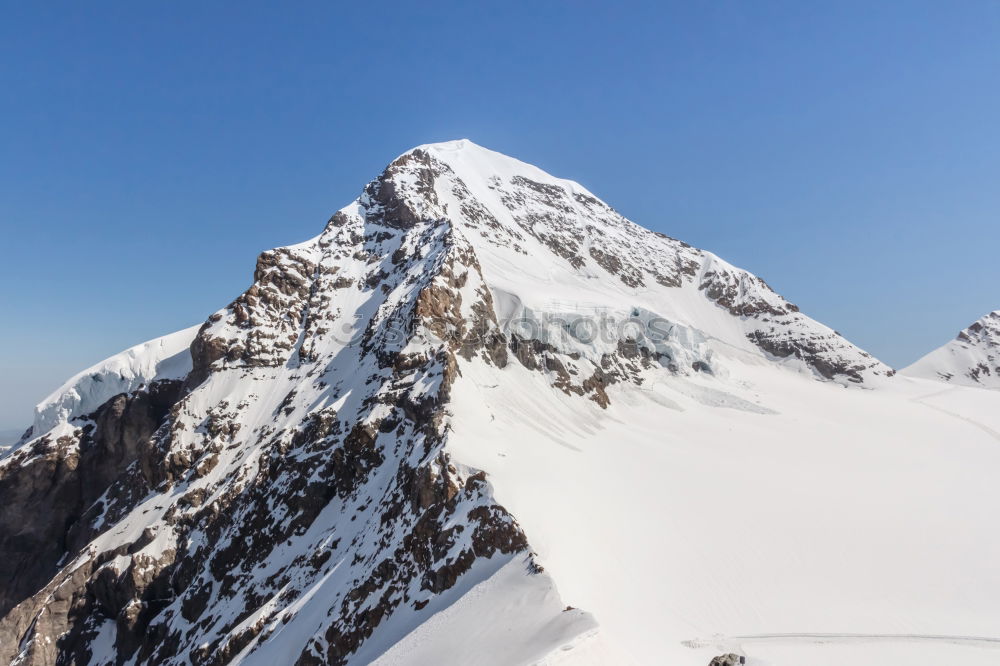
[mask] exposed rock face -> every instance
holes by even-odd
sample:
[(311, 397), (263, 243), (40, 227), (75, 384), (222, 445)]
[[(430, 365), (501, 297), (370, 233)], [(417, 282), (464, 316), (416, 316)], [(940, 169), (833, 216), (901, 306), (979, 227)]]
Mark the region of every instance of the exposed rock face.
[[(82, 415), (75, 397), (56, 396), (60, 410), (15, 453), (0, 461), (0, 578), (15, 581), (0, 589), (0, 661), (27, 664), (114, 662), (214, 665), (263, 654), (276, 643), (291, 664), (363, 664), (449, 602), (451, 591), (470, 587), (512, 562), (522, 562), (524, 577), (544, 576), (516, 519), (497, 503), (485, 474), (462, 466), (448, 451), (451, 391), (462, 368), (474, 363), (526, 369), (560, 392), (608, 408), (615, 383), (641, 384), (656, 373), (675, 375), (720, 372), (707, 335), (685, 313), (724, 314), (726, 343), (797, 360), (823, 377), (861, 382), (889, 370), (780, 298), (760, 280), (697, 249), (634, 225), (580, 187), (504, 157), (495, 173), (483, 169), (483, 149), (460, 142), (416, 149), (397, 159), (311, 241), (260, 254), (251, 287), (199, 328), (182, 360), (171, 349), (162, 354), (183, 371), (162, 380), (163, 362), (131, 364), (128, 389)], [(568, 302), (562, 310), (538, 310), (505, 290), (501, 267), (533, 272), (542, 296), (570, 282), (591, 284), (600, 306)], [(689, 304), (668, 312), (673, 299)]]
[(730, 652), (729, 654), (717, 656), (710, 662), (709, 666), (740, 666), (746, 663), (745, 661), (745, 657)]
[(853, 383), (862, 383), (867, 376), (891, 376), (894, 372), (869, 354), (848, 343), (836, 332), (816, 323), (800, 313), (799, 308), (775, 293), (765, 281), (758, 277), (728, 265), (715, 257), (711, 257), (705, 262), (698, 286), (708, 298), (747, 324), (747, 338), (767, 354), (780, 359), (794, 358), (799, 360), (821, 377), (829, 380), (841, 378)]
[[(69, 574), (70, 585), (52, 585), (64, 562), (78, 556), (98, 532), (92, 518), (102, 507), (100, 499), (107, 489), (106, 499), (144, 496), (155, 482), (150, 471), (162, 460), (152, 436), (167, 418), (180, 393), (180, 381), (162, 381), (129, 395), (117, 395), (92, 414), (77, 420), (74, 429), (56, 438), (45, 435), (16, 451), (0, 468), (0, 579), (9, 581), (0, 591), (0, 614), (5, 616), (0, 625), (0, 659), (12, 659), (13, 653), (6, 652), (18, 644), (34, 622), (34, 633), (47, 626), (48, 636), (58, 636), (74, 626), (68, 618), (75, 585), (85, 585), (83, 570)], [(45, 599), (52, 594), (57, 606)], [(36, 621), (40, 612), (45, 622)], [(48, 657), (39, 656), (43, 664)]]
[(134, 463), (146, 468), (158, 457), (151, 447), (151, 436), (165, 419), (179, 392), (179, 382), (166, 381), (129, 395), (117, 395), (91, 415), (79, 421), (79, 427), (55, 440), (45, 436), (18, 450), (0, 470), (0, 553), (0, 579), (11, 582), (0, 588), (0, 615), (43, 586), (57, 572), (57, 563), (64, 555), (77, 553), (93, 536), (84, 515), (106, 488)]
[(951, 383), (988, 388), (1000, 388), (1000, 309), (984, 316), (959, 333), (956, 339), (927, 355), (902, 371), (906, 375), (940, 380)]

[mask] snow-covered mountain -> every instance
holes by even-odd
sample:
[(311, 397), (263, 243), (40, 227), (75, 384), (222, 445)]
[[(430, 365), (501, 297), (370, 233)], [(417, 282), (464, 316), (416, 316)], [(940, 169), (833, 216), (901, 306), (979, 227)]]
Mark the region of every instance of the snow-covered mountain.
[(201, 325), (135, 347), (77, 375), (38, 406), (31, 431), (0, 465), (0, 663), (335, 664), (707, 664), (712, 660), (777, 665), (995, 663), (1000, 583), (993, 574), (1000, 546), (991, 529), (999, 503), (989, 489), (1000, 454), (1000, 394), (904, 378), (776, 294), (759, 278), (711, 254), (632, 224), (579, 185), (463, 140), (414, 148), (396, 159), (313, 239), (260, 254), (251, 287)]
[(1000, 389), (1000, 309), (984, 316), (959, 333), (955, 339), (923, 357), (900, 372), (909, 376), (941, 380), (955, 384)]

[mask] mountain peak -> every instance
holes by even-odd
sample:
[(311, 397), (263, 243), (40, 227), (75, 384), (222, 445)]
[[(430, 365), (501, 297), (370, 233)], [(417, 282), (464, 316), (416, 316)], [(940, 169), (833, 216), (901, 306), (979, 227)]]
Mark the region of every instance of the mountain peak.
[(958, 333), (955, 339), (928, 354), (900, 372), (909, 376), (941, 380), (951, 383), (990, 388), (1000, 388), (1000, 310), (995, 310), (985, 315)]
[[(682, 325), (700, 328), (698, 321), (726, 322), (711, 334), (732, 346), (827, 379), (857, 383), (873, 376), (891, 374), (891, 370), (826, 327), (807, 318), (759, 278), (706, 252), (631, 222), (575, 181), (556, 177), (532, 165), (463, 139), (415, 147), (392, 162), (355, 203), (343, 209), (333, 218), (356, 228), (376, 223), (399, 230), (400, 226), (447, 223), (451, 237), (469, 245), (493, 294), (511, 294), (522, 306), (545, 312), (575, 302), (622, 313), (636, 307)], [(719, 320), (714, 311), (723, 308), (732, 318)]]
[[(776, 432), (767, 387), (835, 396), (824, 383), (877, 385), (891, 370), (777, 294), (762, 279), (697, 248), (634, 224), (579, 185), (462, 139), (415, 148), (396, 159), (311, 240), (261, 253), (249, 288), (198, 327), (140, 345), (79, 374), (38, 407), (35, 430), (0, 460), (0, 578), (15, 582), (0, 590), (0, 663), (68, 662), (368, 664), (407, 645), (420, 652), (422, 637), (454, 604), (472, 604), (473, 631), (448, 631), (447, 655), (474, 654), (460, 663), (535, 663), (593, 635), (595, 618), (562, 602), (529, 539), (572, 524), (563, 517), (527, 530), (497, 497), (487, 472), (513, 470), (504, 492), (531, 478), (542, 488), (571, 479), (589, 479), (539, 504), (508, 495), (531, 521), (539, 516), (531, 506), (558, 506), (579, 490), (618, 484), (611, 502), (672, 484), (621, 476), (622, 464), (638, 460), (643, 473), (665, 467), (662, 456), (679, 444), (664, 439), (666, 422), (680, 434), (699, 424), (729, 423), (695, 446), (710, 445), (735, 428)], [(660, 660), (656, 612), (636, 615), (646, 664)], [(665, 552), (666, 542), (642, 545), (638, 558)], [(521, 656), (510, 658), (511, 635), (524, 637)], [(719, 492), (716, 468), (700, 489)], [(616, 569), (614, 558), (580, 572)], [(586, 519), (603, 514), (593, 507), (572, 514)], [(455, 663), (425, 655), (411, 663)], [(614, 618), (616, 603), (595, 609)], [(636, 528), (635, 539), (660, 531)], [(618, 617), (612, 627), (636, 625)], [(534, 476), (549, 461), (558, 467)]]
[(417, 152), (426, 153), (445, 163), (465, 159), (477, 159), (488, 162), (517, 161), (513, 158), (499, 152), (488, 149), (466, 138), (418, 145), (406, 151), (393, 160), (393, 164), (400, 159)]
[(554, 185), (572, 192), (579, 192), (590, 196), (594, 196), (588, 190), (576, 181), (554, 176), (534, 165), (478, 144), (468, 139), (463, 138), (449, 141), (419, 145), (405, 152), (390, 163), (390, 167), (408, 159), (415, 154), (424, 154), (433, 162), (445, 165), (470, 186), (476, 181), (519, 176), (538, 182)]
[(411, 152), (415, 150), (421, 149), (433, 152), (455, 152), (463, 150), (488, 150), (467, 138), (461, 138), (446, 141), (424, 144), (419, 145), (407, 152)]

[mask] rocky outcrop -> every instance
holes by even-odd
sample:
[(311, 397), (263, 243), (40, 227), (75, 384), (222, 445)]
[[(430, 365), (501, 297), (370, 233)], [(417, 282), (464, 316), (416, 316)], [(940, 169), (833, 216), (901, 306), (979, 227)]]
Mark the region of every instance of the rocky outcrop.
[(11, 581), (0, 590), (0, 616), (50, 579), (60, 559), (74, 555), (92, 536), (81, 521), (85, 512), (134, 462), (147, 469), (155, 456), (151, 437), (165, 420), (179, 393), (179, 382), (165, 380), (133, 394), (115, 396), (92, 414), (77, 421), (79, 425), (55, 439), (47, 435), (18, 450), (0, 469), (0, 579)]
[[(91, 519), (102, 502), (143, 496), (156, 482), (153, 468), (160, 464), (154, 434), (167, 420), (179, 397), (181, 385), (179, 381), (161, 381), (133, 394), (115, 396), (94, 413), (78, 419), (61, 434), (46, 434), (18, 450), (0, 465), (0, 579), (7, 581), (0, 592), (0, 661), (12, 659), (10, 649), (19, 643), (30, 625), (35, 633), (45, 630), (53, 638), (72, 628), (69, 616), (77, 585), (84, 585), (82, 569), (66, 573), (60, 582), (59, 572), (63, 564), (78, 557), (97, 533)], [(45, 600), (54, 594), (55, 606)], [(39, 623), (40, 611), (45, 622)]]
[(859, 384), (874, 376), (891, 376), (894, 372), (869, 354), (849, 343), (838, 333), (810, 320), (801, 313), (798, 307), (778, 295), (763, 279), (729, 265), (713, 255), (707, 255), (699, 279), (698, 287), (708, 299), (742, 321), (747, 329), (746, 337), (769, 356), (778, 359), (795, 358), (820, 377), (827, 380), (842, 380)]
[[(776, 358), (783, 359), (791, 357), (798, 359), (825, 379), (834, 379), (841, 376), (854, 383), (863, 383), (866, 372), (880, 363), (865, 352), (848, 356), (839, 353), (836, 335), (816, 335), (793, 337), (786, 332), (772, 328), (768, 330), (754, 330), (747, 337), (764, 351)], [(889, 377), (894, 373), (889, 369), (879, 372)]]
[(1000, 388), (1000, 309), (984, 316), (960, 332), (954, 340), (927, 355), (902, 371), (906, 375), (938, 380), (950, 383), (996, 389)]
[(709, 666), (741, 666), (746, 663), (745, 657), (734, 653), (727, 654), (714, 657), (709, 664)]

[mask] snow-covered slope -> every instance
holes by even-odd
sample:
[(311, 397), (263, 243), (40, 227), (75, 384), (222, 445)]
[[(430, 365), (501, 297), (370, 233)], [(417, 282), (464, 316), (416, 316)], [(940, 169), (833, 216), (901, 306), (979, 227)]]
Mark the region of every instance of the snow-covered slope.
[[(535, 311), (571, 315), (611, 312), (627, 319), (637, 307), (649, 316), (708, 332), (722, 344), (827, 379), (858, 383), (893, 371), (828, 328), (801, 314), (797, 307), (776, 294), (762, 279), (731, 265), (712, 254), (638, 226), (623, 217), (576, 182), (555, 178), (532, 166), (463, 140), (417, 148), (400, 159), (388, 170), (403, 196), (435, 201), (437, 210), (422, 210), (422, 215), (440, 215), (453, 223), (474, 248), (493, 294), (513, 294)], [(435, 173), (432, 189), (422, 189), (426, 173)]]
[(986, 315), (959, 333), (955, 339), (925, 356), (901, 371), (905, 375), (939, 380), (955, 384), (1000, 389), (1000, 309)]
[(152, 382), (169, 379), (183, 379), (191, 370), (190, 346), (199, 328), (195, 326), (135, 346), (105, 360), (75, 375), (40, 403), (36, 408), (32, 429), (32, 433), (45, 433), (60, 423), (69, 421), (74, 417), (89, 413), (117, 394), (130, 393)]
[(0, 582), (0, 661), (104, 663), (489, 664), (707, 664), (716, 655), (743, 652), (754, 665), (996, 663), (999, 583), (992, 574), (1000, 546), (990, 527), (998, 506), (989, 481), (1000, 456), (1000, 394), (901, 377), (779, 296), (762, 280), (704, 251), (630, 223), (581, 186), (464, 140), (418, 147), (397, 158), (310, 241), (262, 253), (250, 288), (195, 331), (182, 332), (81, 374), (41, 405), (31, 437), (0, 463)]

